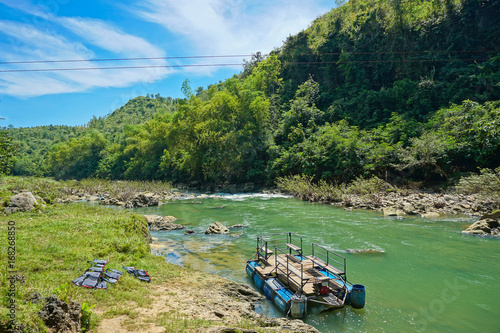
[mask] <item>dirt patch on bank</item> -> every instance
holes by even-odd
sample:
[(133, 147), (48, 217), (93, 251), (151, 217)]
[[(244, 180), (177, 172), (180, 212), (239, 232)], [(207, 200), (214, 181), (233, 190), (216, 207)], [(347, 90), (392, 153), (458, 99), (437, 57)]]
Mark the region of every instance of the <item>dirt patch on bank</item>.
[(133, 318), (124, 315), (102, 320), (95, 332), (101, 333), (110, 332), (148, 332), (152, 333), (167, 332), (236, 332), (236, 328), (241, 332), (318, 332), (315, 328), (298, 320), (291, 320), (284, 318), (268, 318), (254, 312), (255, 304), (263, 300), (263, 296), (249, 286), (232, 282), (222, 277), (195, 271), (186, 272), (179, 277), (172, 278), (166, 284), (158, 285), (150, 284), (153, 291), (151, 302), (148, 306), (134, 308)]

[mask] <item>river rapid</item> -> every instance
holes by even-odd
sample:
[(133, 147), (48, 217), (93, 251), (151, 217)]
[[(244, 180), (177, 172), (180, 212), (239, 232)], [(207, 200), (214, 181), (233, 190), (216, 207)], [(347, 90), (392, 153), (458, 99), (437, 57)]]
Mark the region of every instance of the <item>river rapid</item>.
[[(309, 244), (313, 242), (334, 250), (347, 258), (347, 277), (350, 282), (366, 286), (366, 307), (358, 311), (349, 306), (329, 313), (320, 313), (321, 308), (312, 308), (305, 321), (323, 332), (498, 332), (500, 328), (500, 291), (498, 284), (500, 273), (500, 262), (498, 258), (500, 239), (475, 237), (461, 234), (462, 230), (477, 219), (464, 216), (451, 216), (434, 219), (408, 216), (402, 217), (384, 217), (380, 212), (366, 211), (349, 211), (329, 205), (305, 202), (280, 195), (244, 194), (240, 195), (224, 195), (204, 199), (187, 197), (159, 207), (137, 208), (132, 210), (141, 214), (170, 215), (179, 218), (176, 222), (196, 231), (194, 235), (184, 235), (184, 230), (151, 232), (159, 244), (154, 249), (168, 261), (206, 272), (219, 274), (237, 282), (252, 284), (245, 272), (245, 263), (255, 252), (257, 234), (292, 232), (303, 237), (305, 253), (310, 252)], [(205, 235), (204, 230), (216, 220), (226, 225), (243, 224), (245, 228), (233, 230), (227, 235)], [(266, 300), (257, 309), (268, 316), (283, 316)], [(349, 249), (359, 250), (374, 249), (380, 254), (345, 253)]]

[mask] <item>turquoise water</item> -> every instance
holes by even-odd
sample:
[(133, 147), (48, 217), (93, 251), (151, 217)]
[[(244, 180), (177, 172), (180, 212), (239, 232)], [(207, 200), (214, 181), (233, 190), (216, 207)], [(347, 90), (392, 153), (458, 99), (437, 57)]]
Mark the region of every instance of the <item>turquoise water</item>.
[[(328, 205), (303, 202), (293, 198), (263, 195), (229, 195), (222, 198), (180, 200), (160, 207), (135, 209), (142, 214), (174, 215), (179, 223), (198, 232), (193, 235), (184, 236), (184, 230), (169, 232), (153, 232), (161, 244), (157, 250), (164, 254), (169, 261), (207, 272), (220, 274), (238, 282), (252, 284), (245, 274), (245, 261), (254, 254), (257, 235), (280, 232), (293, 232), (302, 236), (306, 245), (314, 242), (340, 252), (350, 249), (375, 249), (386, 252), (383, 254), (343, 254), (347, 259), (347, 278), (351, 283), (362, 284), (366, 286), (366, 307), (358, 311), (349, 307), (320, 315), (320, 308), (313, 308), (305, 321), (323, 332), (500, 332), (500, 290), (498, 286), (500, 274), (500, 239), (482, 238), (462, 235), (461, 230), (475, 219), (455, 216), (437, 219), (383, 217), (381, 213), (369, 211), (349, 211)], [(204, 229), (217, 220), (225, 225), (244, 224), (245, 229), (233, 229), (230, 235), (203, 235)], [(281, 316), (270, 303), (263, 303), (258, 310), (270, 316)], [(304, 251), (310, 251), (305, 244)]]

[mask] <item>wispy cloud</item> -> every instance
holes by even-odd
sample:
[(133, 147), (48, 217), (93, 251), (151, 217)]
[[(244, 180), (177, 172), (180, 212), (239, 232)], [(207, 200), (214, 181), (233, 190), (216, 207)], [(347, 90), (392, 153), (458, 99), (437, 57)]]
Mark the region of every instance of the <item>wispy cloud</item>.
[(304, 2), (299, 0), (259, 1), (224, 0), (186, 0), (182, 1), (174, 0), (142, 0), (132, 10), (137, 13), (145, 20), (159, 24), (172, 32), (186, 37), (198, 51), (213, 54), (242, 54), (254, 53), (258, 51), (268, 52), (275, 48), (280, 46), (285, 38), (306, 28), (311, 21), (321, 12), (326, 10), (313, 2), (304, 7)]
[[(90, 59), (95, 57), (95, 52), (105, 51), (121, 58), (148, 57), (164, 57), (164, 52), (147, 41), (139, 37), (126, 33), (119, 28), (101, 20), (81, 17), (59, 17), (40, 7), (33, 6), (29, 1), (24, 0), (14, 4), (6, 3), (11, 7), (21, 11), (30, 18), (24, 23), (0, 20), (0, 34), (4, 34), (4, 46), (0, 50), (0, 58), (6, 61), (57, 60), (71, 60)], [(165, 68), (105, 70), (99, 68), (111, 65), (116, 66), (129, 66), (166, 65), (166, 60), (144, 61), (129, 61), (125, 63), (101, 63), (86, 61), (74, 63), (12, 64), (7, 69), (60, 68), (98, 68), (94, 70), (81, 71), (29, 72), (5, 73), (0, 78), (0, 93), (22, 97), (30, 97), (43, 95), (85, 91), (96, 87), (127, 87), (135, 84), (150, 83), (163, 78), (171, 71)], [(37, 24), (36, 18), (43, 19), (44, 24)]]
[(164, 52), (150, 43), (143, 39), (123, 32), (118, 28), (101, 20), (77, 17), (62, 17), (55, 20), (62, 25), (90, 43), (105, 50), (130, 57), (164, 57)]

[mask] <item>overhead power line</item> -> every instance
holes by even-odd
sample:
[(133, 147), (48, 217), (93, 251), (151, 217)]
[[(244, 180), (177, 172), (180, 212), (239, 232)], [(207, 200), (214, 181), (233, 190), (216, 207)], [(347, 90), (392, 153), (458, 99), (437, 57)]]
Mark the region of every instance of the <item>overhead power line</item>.
[(207, 56), (182, 56), (160, 57), (147, 57), (125, 58), (114, 58), (92, 59), (84, 59), (62, 60), (43, 60), (21, 61), (6, 61), (0, 62), (0, 65), (5, 64), (23, 64), (46, 63), (60, 63), (83, 62), (94, 62), (117, 61), (156, 60), (162, 60), (185, 59), (196, 59), (219, 58), (238, 58), (249, 57), (253, 55), (209, 55)]
[[(173, 68), (206, 67), (219, 67), (242, 66), (242, 63), (216, 63), (214, 64), (190, 64), (168, 65), (146, 65), (124, 66), (92, 67), (58, 68), (35, 68), (13, 69), (6, 69), (0, 70), (0, 73), (41, 72), (74, 71), (101, 70), (138, 69)], [(196, 59), (235, 58), (241, 58), (253, 56), (253, 55), (203, 55), (201, 56), (183, 56), (161, 57), (112, 58), (100, 59), (83, 59), (61, 60), (43, 60), (0, 62), (0, 65), (38, 64), (49, 63), (70, 63), (93, 62), (127, 61), (150, 60)], [(415, 59), (385, 60), (381, 59), (375, 60), (347, 60), (327, 61), (296, 61), (284, 62), (284, 65), (313, 65), (336, 64), (390, 63), (447, 62), (459, 62), (486, 61), (491, 59), (483, 57), (483, 58), (442, 59)], [(436, 50), (438, 51), (378, 52), (351, 52), (308, 54), (290, 54), (290, 56), (316, 56), (314, 57), (329, 55), (370, 55), (393, 54), (403, 55), (428, 54), (474, 54), (500, 52), (500, 50), (470, 50), (458, 51)]]
[[(41, 60), (19, 61), (0, 61), (0, 65), (17, 64), (57, 63), (88, 62), (128, 61), (147, 60), (163, 60), (186, 59), (199, 59), (222, 58), (241, 58), (254, 56), (251, 54), (242, 54), (240, 55), (216, 55), (182, 56), (156, 57), (144, 57), (122, 58), (109, 58), (87, 59), (52, 60)], [(457, 53), (485, 53), (500, 52), (500, 50), (464, 50), (460, 51), (442, 50), (438, 50), (434, 51), (407, 51), (385, 52), (336, 52), (330, 53), (288, 54), (283, 54), (283, 56), (313, 56), (336, 55), (370, 55), (393, 54), (441, 54), (446, 53), (450, 54)], [(262, 54), (262, 56), (266, 56), (269, 54)]]
[[(94, 67), (64, 68), (29, 69), (14, 69), (0, 70), (0, 73), (34, 72), (46, 72), (69, 71), (103, 70), (134, 69), (172, 68), (203, 67), (218, 67), (241, 66), (243, 65), (239, 63), (224, 63), (220, 64), (202, 64), (180, 65), (155, 65), (133, 66)], [(343, 61), (321, 62), (316, 61), (314, 62), (285, 62), (284, 65), (309, 65), (332, 64), (365, 63), (398, 63), (421, 62), (458, 62), (462, 61), (466, 62), (479, 61), (486, 61), (490, 59), (478, 58), (472, 58), (470, 59), (447, 59), (439, 60), (441, 59), (428, 60), (424, 59), (408, 60), (384, 60), (362, 61)]]
[(97, 70), (102, 70), (125, 69), (138, 69), (161, 68), (173, 68), (196, 67), (216, 67), (239, 66), (243, 65), (239, 63), (237, 64), (203, 64), (181, 65), (161, 65), (129, 66), (102, 67), (91, 67), (69, 68), (58, 68), (36, 69), (18, 69), (4, 70), (0, 70), (0, 73), (27, 72), (43, 72), (66, 71), (74, 71)]

